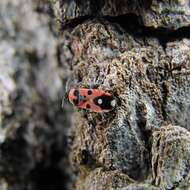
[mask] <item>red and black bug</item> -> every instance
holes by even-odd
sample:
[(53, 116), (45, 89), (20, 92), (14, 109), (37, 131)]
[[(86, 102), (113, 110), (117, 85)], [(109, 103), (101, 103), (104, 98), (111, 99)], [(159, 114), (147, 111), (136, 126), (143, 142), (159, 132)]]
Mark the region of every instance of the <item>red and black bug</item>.
[(92, 111), (101, 113), (102, 112), (107, 112), (111, 111), (115, 108), (116, 104), (116, 100), (112, 94), (103, 90), (99, 89), (77, 88), (73, 88), (69, 90), (68, 94), (68, 98), (71, 103), (77, 107), (83, 109), (91, 110)]

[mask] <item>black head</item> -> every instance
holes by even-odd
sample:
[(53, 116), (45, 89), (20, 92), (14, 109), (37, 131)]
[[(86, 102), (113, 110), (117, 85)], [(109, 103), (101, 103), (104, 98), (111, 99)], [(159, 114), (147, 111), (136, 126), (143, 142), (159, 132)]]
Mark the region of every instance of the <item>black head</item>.
[(94, 104), (100, 107), (101, 107), (102, 110), (112, 110), (116, 105), (116, 100), (113, 96), (103, 95), (101, 96), (97, 96), (99, 97), (94, 98), (93, 103), (94, 101)]

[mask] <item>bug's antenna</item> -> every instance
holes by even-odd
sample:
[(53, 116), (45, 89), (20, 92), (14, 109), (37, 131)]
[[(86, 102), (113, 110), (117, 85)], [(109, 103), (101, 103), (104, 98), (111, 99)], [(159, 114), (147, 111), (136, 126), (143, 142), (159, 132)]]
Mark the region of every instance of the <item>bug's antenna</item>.
[(65, 101), (63, 96), (61, 104), (61, 108), (63, 109)]
[(71, 78), (67, 79), (65, 86), (65, 92), (68, 92), (69, 88), (70, 85), (69, 85), (71, 81)]
[(68, 94), (69, 90), (72, 85), (73, 81), (73, 75), (72, 75), (66, 80), (65, 85), (63, 92), (64, 95), (63, 96), (61, 105), (62, 109), (63, 107), (66, 101), (67, 103), (68, 101)]
[(65, 103), (68, 102), (68, 92), (63, 92), (64, 95), (63, 96), (61, 104), (61, 108), (63, 108)]

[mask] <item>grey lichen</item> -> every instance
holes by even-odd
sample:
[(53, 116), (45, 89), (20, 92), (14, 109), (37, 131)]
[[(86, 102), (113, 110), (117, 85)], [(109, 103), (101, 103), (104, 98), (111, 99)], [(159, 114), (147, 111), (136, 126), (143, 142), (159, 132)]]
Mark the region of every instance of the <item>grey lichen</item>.
[(189, 26), (190, 22), (190, 6), (188, 0), (167, 0), (163, 1), (153, 0), (152, 1), (148, 0), (133, 1), (127, 0), (104, 0), (96, 1), (96, 3), (92, 0), (83, 1), (71, 0), (73, 1), (55, 0), (60, 3), (61, 13), (62, 13), (59, 18), (65, 23), (77, 18), (87, 16), (116, 16), (128, 14), (133, 14), (137, 15), (140, 21), (143, 21), (144, 26), (152, 27), (156, 28), (161, 27), (172, 29), (177, 29), (185, 26)]
[(144, 9), (142, 13), (142, 17), (144, 24), (144, 25), (156, 28), (158, 27), (162, 27), (172, 29), (177, 29), (185, 26), (189, 26), (190, 22), (190, 8), (189, 1), (187, 0), (179, 0), (175, 1), (175, 0), (170, 1), (172, 0), (161, 1), (153, 0), (150, 5), (149, 9)]
[(14, 70), (11, 65), (11, 63), (13, 60), (15, 51), (13, 47), (11, 47), (9, 43), (4, 40), (0, 44), (0, 50), (1, 66), (0, 85), (0, 126), (1, 132), (0, 137), (0, 141), (3, 142), (5, 137), (4, 134), (3, 130), (2, 121), (4, 119), (4, 115), (7, 114), (11, 114), (12, 112), (11, 104), (10, 99), (11, 94), (13, 93), (16, 87), (15, 83), (13, 79)]

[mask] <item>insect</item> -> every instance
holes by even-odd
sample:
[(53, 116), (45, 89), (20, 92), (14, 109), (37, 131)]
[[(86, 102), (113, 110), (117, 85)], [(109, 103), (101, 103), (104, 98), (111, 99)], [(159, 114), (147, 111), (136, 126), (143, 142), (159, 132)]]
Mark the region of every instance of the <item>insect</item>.
[(90, 110), (94, 112), (100, 112), (98, 113), (105, 112), (109, 112), (113, 110), (115, 108), (116, 104), (116, 100), (112, 94), (103, 90), (99, 89), (80, 88), (71, 88), (68, 93), (68, 96), (69, 102), (79, 108), (84, 109)]

